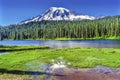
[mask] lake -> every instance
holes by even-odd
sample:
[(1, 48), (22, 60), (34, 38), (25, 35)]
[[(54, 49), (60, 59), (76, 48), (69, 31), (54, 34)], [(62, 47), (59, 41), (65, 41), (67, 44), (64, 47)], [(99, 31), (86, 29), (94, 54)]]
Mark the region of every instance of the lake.
[(51, 40), (2, 40), (4, 41), (0, 41), (0, 44), (5, 45), (18, 45), (16, 46), (25, 45), (35, 45), (39, 46), (37, 45), (44, 46), (48, 46), (52, 48), (64, 48), (71, 47), (69, 48), (74, 47), (81, 47), (86, 48), (86, 47), (101, 48), (120, 48), (120, 40), (67, 40), (63, 41)]
[(4, 54), (8, 54), (8, 52), (0, 52), (0, 55)]

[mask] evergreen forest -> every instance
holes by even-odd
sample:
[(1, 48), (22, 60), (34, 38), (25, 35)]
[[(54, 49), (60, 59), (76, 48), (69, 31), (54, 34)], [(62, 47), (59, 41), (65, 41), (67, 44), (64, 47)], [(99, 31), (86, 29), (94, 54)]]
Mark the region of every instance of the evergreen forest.
[(83, 39), (96, 39), (94, 38), (106, 39), (111, 37), (118, 38), (120, 39), (120, 16), (114, 16), (110, 17), (106, 17), (101, 19), (91, 20), (74, 21), (43, 21), (35, 22), (31, 22), (24, 24), (20, 24), (5, 26), (4, 27), (0, 26), (0, 40), (11, 40), (9, 39), (16, 40), (33, 39), (49, 39), (66, 38)]

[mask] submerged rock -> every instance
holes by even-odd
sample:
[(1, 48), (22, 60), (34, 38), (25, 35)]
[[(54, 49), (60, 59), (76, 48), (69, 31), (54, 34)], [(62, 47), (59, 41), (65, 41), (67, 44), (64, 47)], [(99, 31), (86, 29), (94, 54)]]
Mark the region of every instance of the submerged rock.
[(117, 69), (104, 66), (98, 66), (95, 68), (93, 68), (88, 71), (98, 72), (106, 74), (112, 73), (116, 73), (120, 71)]

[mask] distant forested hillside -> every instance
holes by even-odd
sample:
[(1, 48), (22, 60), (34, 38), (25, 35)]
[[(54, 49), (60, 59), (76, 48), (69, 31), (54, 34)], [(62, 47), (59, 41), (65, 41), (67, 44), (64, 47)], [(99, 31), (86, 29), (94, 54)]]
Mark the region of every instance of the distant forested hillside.
[(48, 39), (65, 38), (78, 38), (85, 39), (92, 38), (97, 38), (99, 37), (103, 39), (110, 37), (120, 37), (120, 16), (116, 16), (112, 17), (107, 17), (102, 19), (90, 20), (74, 21), (45, 21), (35, 22), (31, 22), (26, 24), (16, 25), (12, 25), (4, 27), (0, 27), (0, 40), (9, 39), (17, 40), (28, 39)]

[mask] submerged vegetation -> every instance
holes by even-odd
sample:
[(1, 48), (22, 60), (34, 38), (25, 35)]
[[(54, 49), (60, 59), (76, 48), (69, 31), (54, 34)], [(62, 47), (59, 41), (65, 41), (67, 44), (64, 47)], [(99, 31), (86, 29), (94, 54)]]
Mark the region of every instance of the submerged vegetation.
[(44, 21), (36, 22), (32, 22), (25, 24), (12, 25), (4, 27), (0, 27), (0, 40), (11, 39), (15, 40), (30, 39), (62, 39), (120, 39), (120, 16), (114, 16), (112, 17), (106, 17), (101, 19), (91, 20), (74, 21)]

